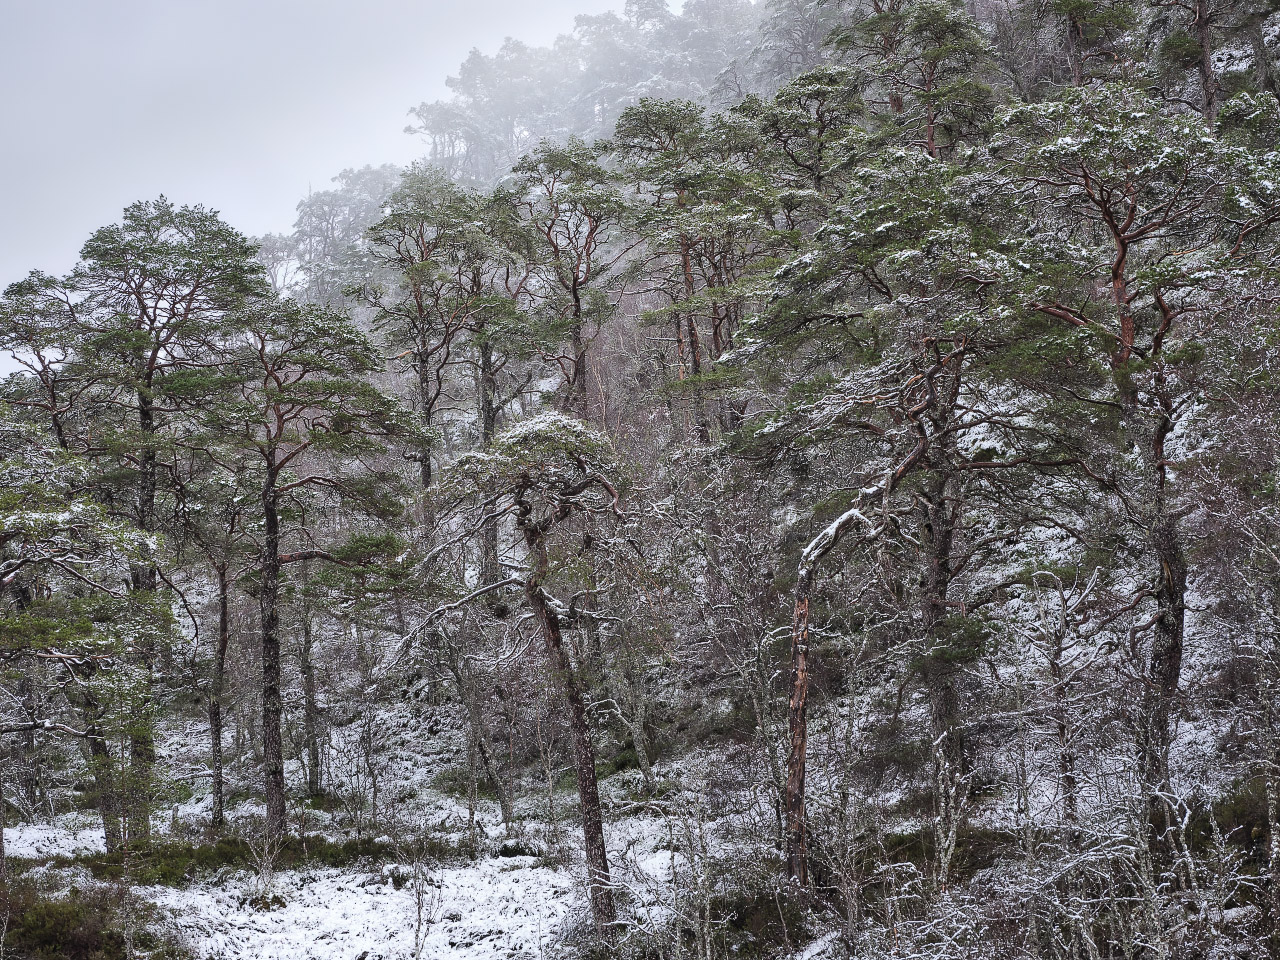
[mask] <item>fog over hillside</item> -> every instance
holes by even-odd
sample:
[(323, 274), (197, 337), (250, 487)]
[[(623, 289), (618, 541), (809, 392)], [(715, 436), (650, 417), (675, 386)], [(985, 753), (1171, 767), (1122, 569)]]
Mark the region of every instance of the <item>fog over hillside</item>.
[(757, 0), (599, 3), (67, 3), (7, 10), (0, 291), (0, 958), (85, 960), (254, 958), (1132, 960), (1280, 958), (1280, 15), (1273, 0)]
[(405, 132), (411, 106), (446, 94), (445, 80), (472, 48), (491, 52), (508, 36), (541, 45), (572, 29), (574, 16), (621, 9), (621, 0), (554, 0), (535, 4), (481, 0), (464, 5), (398, 0), (291, 2), (284, 0), (173, 3), (136, 0), (100, 4), (64, 0), (45, 4), (8, 4), (0, 47), (0, 78), (8, 92), (0, 108), (7, 146), (0, 160), (6, 229), (0, 240), (0, 276), (10, 283), (34, 266), (50, 271), (69, 270), (87, 233), (115, 217), (128, 202), (162, 192), (177, 202), (211, 205), (249, 235), (289, 230), (297, 201), (311, 189), (324, 189), (342, 169), (384, 163), (407, 164), (422, 153), (421, 141)]

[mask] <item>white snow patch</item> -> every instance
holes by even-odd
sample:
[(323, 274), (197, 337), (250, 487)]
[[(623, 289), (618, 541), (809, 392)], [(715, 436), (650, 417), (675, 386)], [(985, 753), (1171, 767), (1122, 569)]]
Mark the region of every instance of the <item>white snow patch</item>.
[(838, 932), (831, 932), (817, 939), (796, 956), (796, 960), (816, 960), (824, 954), (828, 948), (833, 947), (839, 938)]
[(35, 860), (47, 860), (59, 857), (75, 857), (105, 851), (104, 831), (100, 823), (95, 827), (79, 816), (61, 817), (54, 823), (23, 823), (5, 827), (4, 832), (5, 851), (7, 856)]
[[(172, 921), (205, 960), (245, 958), (284, 960), (354, 958), (365, 952), (388, 959), (413, 957), (416, 904), (409, 883), (397, 891), (384, 875), (353, 875), (350, 871), (328, 870), (279, 873), (272, 890), (286, 901), (285, 907), (261, 912), (245, 902), (254, 882), (243, 874), (225, 884), (206, 883), (179, 890), (165, 887), (140, 888), (138, 892), (171, 914)], [(438, 871), (440, 896), (432, 911), (435, 921), (424, 925), (423, 956), (479, 959), (540, 957), (575, 899), (571, 874), (542, 865), (535, 857), (494, 858)]]

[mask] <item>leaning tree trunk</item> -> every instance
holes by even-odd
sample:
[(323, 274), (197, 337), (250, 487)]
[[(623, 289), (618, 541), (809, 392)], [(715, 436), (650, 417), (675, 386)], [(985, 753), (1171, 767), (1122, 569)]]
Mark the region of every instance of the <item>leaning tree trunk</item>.
[(612, 940), (616, 914), (603, 828), (603, 821), (595, 767), (595, 754), (588, 722), (585, 698), (563, 644), (559, 618), (547, 601), (541, 584), (549, 563), (545, 543), (536, 524), (526, 522), (523, 526), (534, 569), (525, 583), (526, 596), (540, 626), (546, 649), (568, 711), (568, 720), (574, 755), (587, 865), (590, 901), (596, 929), (607, 942)]
[[(787, 875), (803, 890), (808, 886), (807, 843), (805, 816), (805, 771), (807, 748), (807, 703), (809, 679), (810, 609), (816, 571), (823, 558), (837, 546), (851, 529), (868, 521), (856, 502), (813, 539), (802, 552), (797, 574), (792, 623), (789, 716), (789, 748), (783, 802)], [(916, 444), (885, 478), (878, 492), (887, 499), (903, 478), (919, 464), (929, 448), (930, 437), (920, 418), (937, 401), (935, 378), (953, 361), (962, 362), (966, 347), (962, 345), (945, 357), (938, 357), (921, 379), (925, 392), (922, 398), (903, 412), (913, 421), (917, 439)]]

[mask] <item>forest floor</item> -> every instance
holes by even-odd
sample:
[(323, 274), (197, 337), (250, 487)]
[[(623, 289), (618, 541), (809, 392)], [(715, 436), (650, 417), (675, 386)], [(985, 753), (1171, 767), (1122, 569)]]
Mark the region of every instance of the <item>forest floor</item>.
[[(496, 801), (481, 796), (470, 811), (448, 745), (458, 731), (447, 727), (428, 739), (408, 735), (415, 725), (388, 716), (383, 821), (365, 822), (360, 840), (351, 830), (349, 811), (299, 806), (293, 829), (324, 849), (319, 855), (279, 856), (277, 867), (263, 868), (261, 843), (252, 840), (262, 804), (242, 798), (227, 809), (232, 854), (210, 844), (205, 836), (211, 802), (201, 780), (186, 798), (156, 812), (153, 821), (155, 853), (132, 864), (131, 893), (166, 930), (201, 960), (397, 960), (419, 956), (487, 960), (554, 957), (565, 936), (586, 923), (586, 899), (575, 793), (570, 783), (558, 783), (549, 798), (545, 784), (525, 783), (512, 829), (504, 828)], [(43, 823), (17, 823), (5, 829), (6, 855), (53, 893), (118, 883), (119, 861), (105, 856), (102, 824), (92, 809), (63, 814)], [(615, 877), (631, 910), (658, 921), (665, 911), (653, 892), (662, 888), (671, 868), (672, 823), (637, 809), (609, 818), (608, 837)], [(195, 760), (203, 745), (179, 724), (160, 744), (173, 769)], [(601, 787), (611, 808), (626, 806), (637, 772), (633, 770), (611, 776)], [(239, 773), (230, 771), (228, 790), (239, 789)], [(168, 870), (161, 883), (150, 874)]]
[[(582, 866), (559, 849), (553, 854), (524, 854), (529, 842), (507, 843), (494, 823), (494, 841), (475, 857), (430, 858), (415, 869), (412, 857), (362, 857), (337, 867), (311, 862), (265, 874), (261, 869), (225, 867), (201, 872), (176, 883), (135, 883), (130, 890), (200, 960), (398, 960), (416, 957), (455, 957), (471, 960), (542, 958), (555, 955), (568, 926), (585, 922)], [(103, 864), (102, 828), (88, 825), (84, 814), (72, 814), (45, 825), (21, 825), (6, 832), (9, 857), (29, 863), (46, 886), (69, 888), (110, 883), (94, 879)], [(658, 887), (669, 855), (660, 822), (637, 817), (612, 825), (609, 838), (616, 874), (633, 907), (655, 919), (664, 912), (657, 902), (642, 903), (644, 890)], [(163, 851), (169, 838), (160, 833), (155, 839)]]
[(366, 871), (338, 868), (292, 870), (277, 874), (271, 888), (280, 905), (263, 910), (250, 899), (257, 879), (247, 875), (229, 883), (203, 882), (180, 889), (158, 886), (139, 889), (139, 894), (163, 908), (200, 958), (261, 958), (265, 960), (300, 960), (304, 958), (386, 960), (413, 957), (417, 934), (422, 957), (454, 957), (470, 959), (543, 957), (573, 901), (573, 881), (567, 871), (545, 867), (534, 857), (483, 858), (470, 864), (441, 869), (430, 878), (422, 926), (417, 925), (417, 901), (411, 883), (397, 888), (388, 869)]

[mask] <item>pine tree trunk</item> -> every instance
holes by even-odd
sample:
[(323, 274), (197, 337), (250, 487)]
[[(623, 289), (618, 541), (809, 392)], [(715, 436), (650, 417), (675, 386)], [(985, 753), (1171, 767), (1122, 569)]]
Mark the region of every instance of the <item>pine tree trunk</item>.
[(603, 819), (595, 767), (595, 757), (584, 696), (563, 643), (559, 619), (543, 595), (542, 580), (548, 565), (546, 546), (535, 524), (524, 522), (523, 527), (534, 568), (525, 585), (526, 596), (541, 628), (547, 653), (564, 699), (574, 755), (588, 875), (589, 894), (594, 922), (599, 936), (612, 943), (617, 918), (603, 829)]
[[(40, 794), (40, 766), (37, 754), (35, 731), (31, 730), (21, 735), (18, 741), (20, 755), (22, 759), (20, 776), (21, 780), (20, 786), (25, 800), (30, 809), (35, 810), (39, 804)], [(32, 722), (36, 721), (38, 710), (35, 695), (35, 688), (29, 676), (23, 676), (19, 681), (18, 690), (26, 720)]]
[(587, 381), (588, 375), (587, 359), (588, 355), (588, 345), (583, 333), (582, 318), (581, 292), (575, 279), (570, 291), (573, 305), (572, 314), (571, 346), (573, 354), (572, 372), (568, 389), (568, 409), (585, 421), (588, 417)]
[[(129, 768), (125, 778), (124, 809), (128, 838), (131, 846), (144, 847), (150, 843), (150, 817), (153, 771), (156, 758), (151, 714), (152, 680), (156, 652), (149, 641), (144, 641), (140, 650), (143, 672), (141, 701), (132, 712), (129, 735)], [(155, 508), (158, 485), (158, 466), (155, 446), (157, 431), (153, 406), (148, 394), (139, 392), (139, 422), (144, 441), (140, 470), (137, 515), (140, 530), (148, 534), (155, 530)], [(158, 571), (153, 561), (136, 566), (132, 573), (132, 589), (136, 592), (154, 593), (158, 586)]]
[(104, 829), (105, 850), (110, 853), (120, 849), (124, 839), (121, 821), (118, 790), (113, 770), (113, 760), (107, 742), (101, 731), (102, 708), (89, 693), (84, 692), (82, 703), (82, 712), (85, 722), (85, 739), (89, 752), (96, 794)]
[(1266, 46), (1262, 19), (1256, 19), (1249, 27), (1247, 34), (1254, 61), (1256, 84), (1260, 91), (1276, 94), (1278, 90), (1275, 72), (1275, 67), (1269, 51)]
[(304, 715), (304, 738), (307, 757), (307, 795), (314, 798), (323, 795), (320, 747), (320, 712), (318, 707), (313, 656), (313, 632), (309, 611), (304, 613), (302, 625), (303, 635), (300, 658), (300, 667), (303, 681)]
[(8, 883), (7, 860), (5, 841), (6, 813), (5, 808), (6, 802), (4, 790), (4, 782), (2, 774), (0, 774), (0, 888), (6, 888)]
[(1053, 682), (1053, 718), (1056, 730), (1058, 753), (1058, 773), (1059, 787), (1063, 800), (1063, 818), (1070, 832), (1072, 845), (1077, 841), (1079, 821), (1078, 808), (1078, 780), (1076, 769), (1075, 731), (1070, 717), (1069, 688), (1063, 660), (1065, 654), (1063, 630), (1054, 633), (1052, 648), (1050, 652), (1050, 676)]
[(1083, 33), (1081, 26), (1074, 16), (1067, 16), (1066, 21), (1066, 53), (1072, 77), (1072, 85), (1079, 88), (1084, 84), (1083, 61), (1083, 52), (1081, 48)]
[(789, 746), (783, 803), (786, 864), (788, 876), (800, 889), (807, 889), (809, 882), (807, 856), (806, 808), (807, 701), (809, 678), (809, 647), (810, 635), (809, 620), (813, 575), (811, 567), (802, 570), (796, 585), (791, 644), (791, 688), (788, 711), (789, 729)]
[(1148, 545), (1157, 567), (1156, 614), (1146, 684), (1143, 691), (1139, 721), (1139, 777), (1148, 795), (1149, 817), (1153, 839), (1161, 832), (1160, 821), (1168, 819), (1169, 759), (1172, 734), (1171, 715), (1179, 687), (1184, 645), (1187, 568), (1176, 519), (1169, 511), (1167, 484), (1166, 442), (1173, 429), (1169, 403), (1165, 402), (1151, 441), (1149, 468), (1153, 474), (1155, 491)]
[(927, 551), (921, 586), (921, 615), (930, 670), (928, 676), (937, 832), (935, 849), (939, 857), (937, 881), (941, 890), (946, 888), (954, 843), (960, 826), (967, 773), (967, 760), (956, 681), (959, 669), (955, 645), (945, 626), (948, 598), (951, 582), (956, 518), (949, 495), (950, 476), (946, 471), (935, 476), (925, 502), (921, 537)]
[(1218, 84), (1212, 61), (1213, 52), (1210, 17), (1211, 13), (1208, 0), (1195, 0), (1195, 9), (1194, 32), (1199, 51), (1197, 66), (1200, 80), (1203, 118), (1210, 127), (1215, 124), (1217, 112)]
[(1159, 566), (1159, 586), (1156, 594), (1157, 612), (1149, 668), (1150, 685), (1144, 695), (1141, 735), (1140, 775), (1150, 794), (1153, 811), (1161, 806), (1159, 796), (1167, 791), (1169, 779), (1168, 765), (1171, 740), (1171, 711), (1178, 690), (1183, 651), (1185, 613), (1186, 565), (1182, 553), (1176, 528), (1172, 519), (1161, 518), (1153, 532), (1153, 551)]
[[(701, 345), (695, 315), (691, 310), (684, 319), (690, 375), (696, 378), (701, 376)], [(686, 300), (694, 298), (697, 288), (693, 271), (692, 246), (688, 238), (682, 236), (680, 243), (684, 296)], [(698, 442), (707, 443), (710, 439), (710, 426), (707, 419), (702, 394), (702, 387), (699, 383), (694, 388), (693, 400)], [(685, 341), (680, 334), (680, 321), (677, 320), (678, 351), (681, 361), (681, 380), (685, 379), (683, 361), (685, 357)]]
[(428, 369), (428, 362), (425, 356), (420, 356), (418, 362), (420, 413), (423, 427), (427, 432), (427, 437), (420, 446), (418, 454), (420, 458), (420, 482), (424, 491), (429, 489), (433, 480), (433, 468), (432, 463), (433, 447), (429, 432), (431, 427), (433, 399), (433, 386)]
[[(498, 389), (492, 347), (485, 341), (480, 348), (480, 392), (481, 438), (482, 449), (488, 449), (496, 436), (498, 416)], [(496, 520), (488, 519), (483, 526), (481, 540), (481, 565), (480, 576), (481, 586), (495, 583), (502, 577), (498, 555), (498, 529)]]
[(229, 600), (229, 584), (226, 564), (220, 564), (217, 569), (219, 623), (208, 708), (211, 746), (212, 796), (211, 834), (217, 836), (225, 826), (224, 801), (224, 761), (222, 745), (223, 729), (222, 701), (225, 687), (226, 660), (230, 637)]
[(1280, 734), (1277, 730), (1275, 709), (1276, 680), (1273, 673), (1263, 684), (1263, 738), (1263, 773), (1265, 788), (1267, 823), (1267, 874), (1269, 885), (1268, 919), (1273, 950), (1280, 950)]
[(279, 521), (275, 477), (270, 475), (263, 492), (264, 524), (264, 538), (260, 562), (261, 571), (260, 598), (262, 673), (262, 739), (268, 838), (274, 842), (284, 835), (286, 824), (286, 807), (282, 736), (282, 721), (279, 593), (280, 562), (279, 557)]

